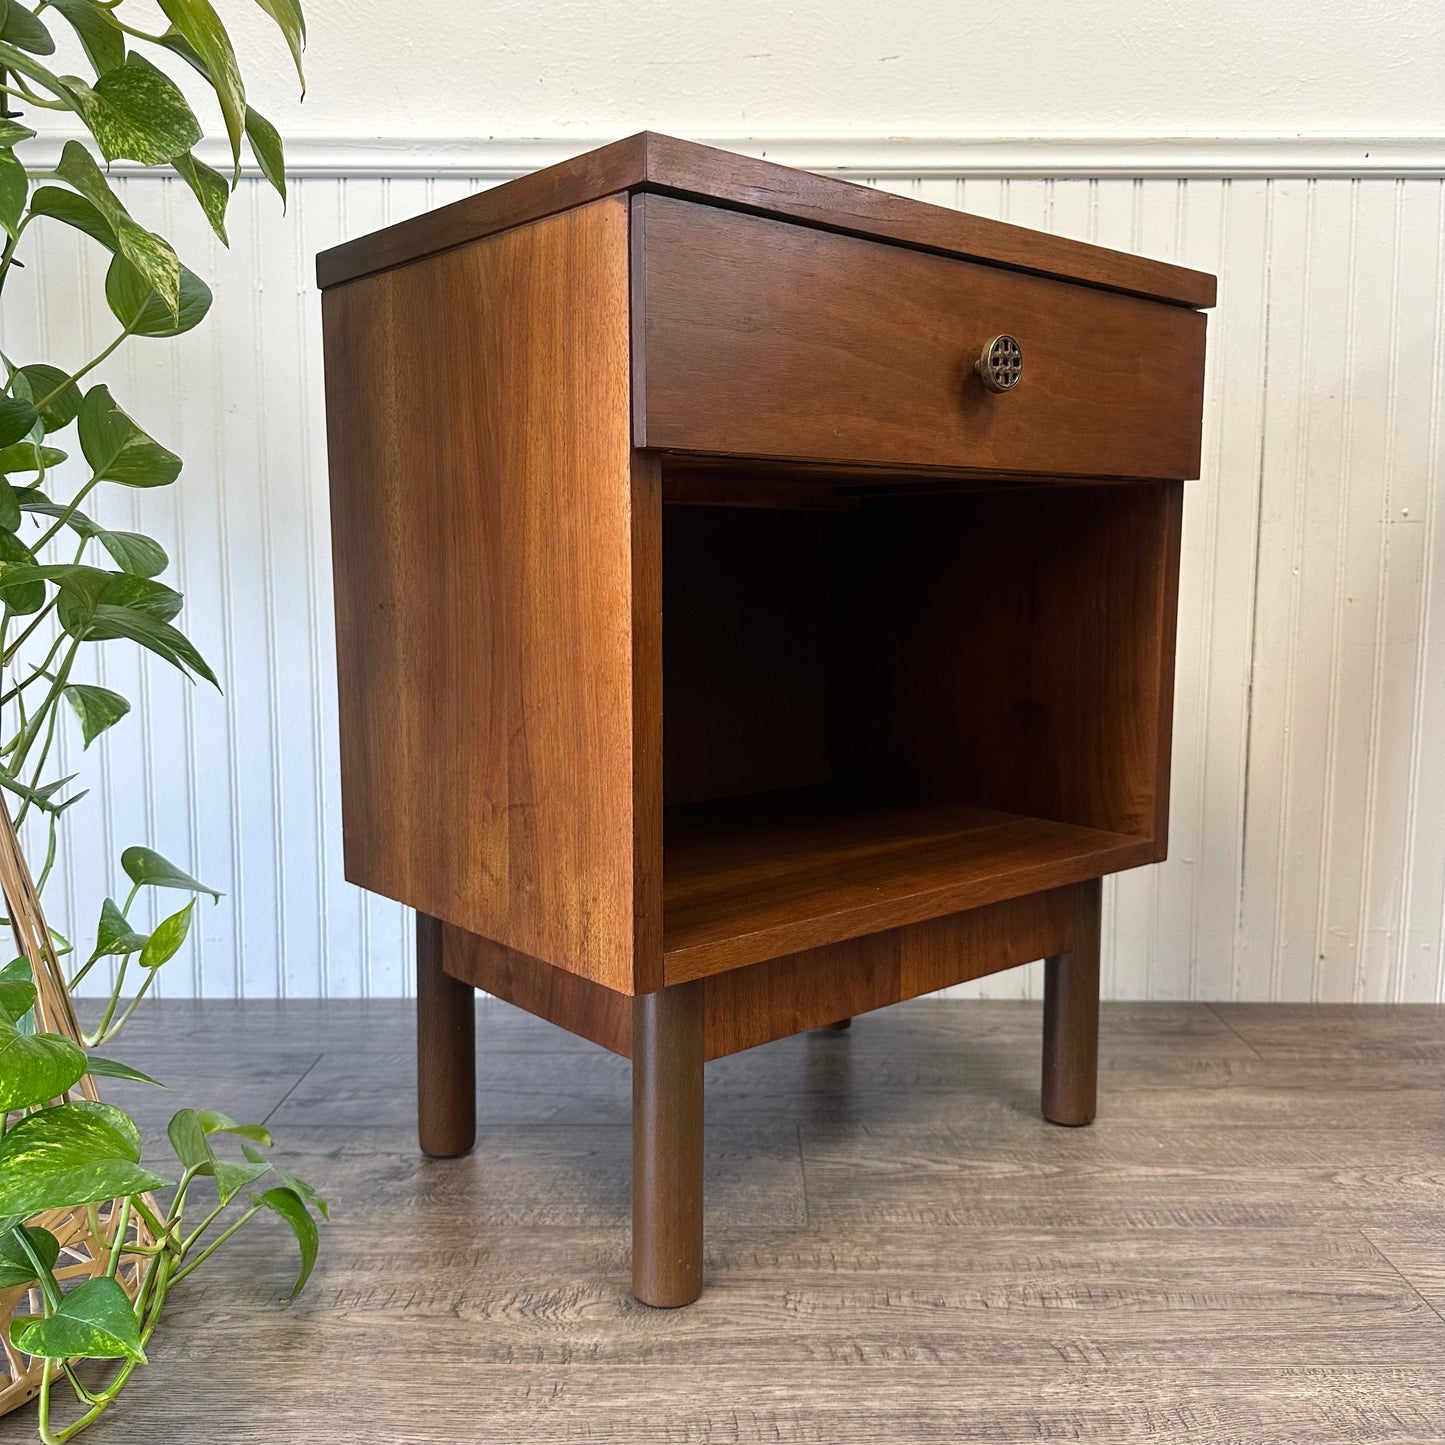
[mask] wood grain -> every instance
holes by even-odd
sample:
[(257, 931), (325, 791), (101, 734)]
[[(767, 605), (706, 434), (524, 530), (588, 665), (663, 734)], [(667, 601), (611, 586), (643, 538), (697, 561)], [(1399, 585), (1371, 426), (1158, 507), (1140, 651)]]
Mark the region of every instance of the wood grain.
[(324, 251), (317, 258), (317, 282), (324, 288), (423, 257), (624, 190), (662, 191), (838, 231), (879, 237), (907, 245), (1047, 274), (1073, 277), (1093, 285), (1152, 296), (1190, 307), (1214, 305), (1215, 278), (1196, 271), (908, 199), (831, 177), (821, 176), (646, 131)]
[(624, 991), (633, 988), (636, 919), (655, 916), (656, 871), (647, 870), (657, 789), (656, 694), (632, 689), (634, 667), (656, 644), (635, 593), (649, 586), (646, 509), (656, 481), (640, 478), (638, 515), (630, 507), (634, 462), (627, 433), (627, 211), (622, 201), (605, 200), (325, 293), (324, 310), (339, 669), (344, 842), (348, 878), (360, 885)]
[(666, 823), (665, 976), (673, 982), (1081, 881), (1150, 860), (1154, 845), (1147, 839), (953, 804), (885, 808), (859, 807), (785, 794), (670, 809)]
[(1064, 887), (712, 975), (706, 977), (708, 1059), (717, 1058), (929, 992), (1027, 962), (1072, 937), (1072, 890)]
[[(640, 446), (735, 456), (1110, 476), (1191, 478), (1199, 474), (1205, 319), (1184, 309), (975, 264), (661, 197), (634, 200), (634, 435)], [(989, 394), (971, 370), (981, 347), (999, 331), (1016, 336), (1024, 352), (1023, 379), (1008, 395)]]
[[(471, 1437), (656, 1445), (680, 1439), (923, 1445), (949, 1440), (1425, 1445), (1445, 1439), (1442, 1300), (1439, 1136), (1445, 1092), (1431, 1040), (1445, 1035), (1445, 1010), (1231, 1008), (1231, 1030), (1204, 1004), (1105, 1005), (1100, 1026), (1112, 1107), (1090, 1131), (1048, 1129), (1032, 1110), (1038, 1004), (927, 1001), (862, 1018), (846, 1038), (799, 1037), (709, 1069), (707, 1294), (689, 1311), (644, 1314), (628, 1296), (628, 1108), (625, 1065), (498, 1003), (478, 1008), (480, 1059), (512, 1117), (491, 1101), (482, 1147), (462, 1160), (419, 1160), (410, 1115), (414, 1006), (404, 1001), (186, 1004), (167, 1000), (141, 1011), (130, 1059), (173, 1085), (172, 1103), (227, 1105), (215, 1082), (218, 1064), (306, 1042), (323, 1056), (317, 1069), (297, 1054), (291, 1099), (271, 1117), (278, 1161), (314, 1180), (334, 1206), (314, 1283), (275, 1328), (292, 1264), (281, 1233), (245, 1230), (172, 1296), (163, 1345), (126, 1390), (125, 1439), (194, 1439), (197, 1419), (223, 1419), (235, 1445), (372, 1444), (440, 1445)], [(506, 1081), (570, 1098), (571, 1115), (543, 1124)], [(1234, 1069), (1200, 1091), (1209, 1109), (1185, 1114), (1179, 1078), (1204, 1066)], [(608, 1063), (622, 1084), (601, 1113), (585, 1057)], [(33, 1439), (33, 1417), (0, 1424), (0, 1438)]]
[(663, 508), (663, 707), (666, 720), (664, 799), (670, 805), (826, 783), (832, 774), (830, 658), (832, 652), (829, 541), (821, 514), (788, 509), (724, 506), (703, 508), (669, 504)]
[(424, 1152), (433, 1157), (454, 1157), (468, 1152), (474, 1144), (476, 1124), (475, 1013), (471, 987), (446, 972), (443, 965), (443, 923), (425, 914), (417, 914), (417, 1085), (419, 1141)]
[(1166, 855), (1181, 485), (1167, 482), (1051, 489), (1028, 488), (869, 501), (858, 513), (832, 519), (839, 541), (835, 572), (848, 581), (840, 592), (839, 651), (850, 706), (839, 711), (834, 743), (839, 781), (897, 797), (950, 797), (993, 808), (1154, 840), (1151, 862)]
[(675, 1308), (695, 1302), (703, 1287), (704, 1119), (704, 988), (700, 982), (691, 982), (639, 995), (632, 1000), (633, 1093), (632, 1290), (637, 1300), (656, 1307)]
[(1096, 1114), (1097, 1094), (1101, 901), (1101, 882), (1095, 880), (1075, 888), (1075, 915), (1071, 948), (1046, 958), (1042, 1063), (1042, 1111), (1045, 1118), (1058, 1125), (1079, 1126), (1090, 1124)]
[(632, 1016), (628, 995), (459, 928), (447, 927), (444, 931), (445, 968), (452, 976), (624, 1057), (631, 1057)]
[[(712, 1060), (1055, 953), (1072, 946), (1075, 889), (1059, 888), (706, 976), (705, 980), (705, 1057)], [(625, 995), (449, 926), (443, 930), (445, 967), (453, 976), (625, 1057), (632, 1057), (631, 1012)]]

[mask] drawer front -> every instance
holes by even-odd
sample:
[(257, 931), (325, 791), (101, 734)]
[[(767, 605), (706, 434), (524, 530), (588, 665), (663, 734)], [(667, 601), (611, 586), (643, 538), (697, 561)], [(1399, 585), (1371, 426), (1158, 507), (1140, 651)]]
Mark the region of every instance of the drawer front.
[[(1185, 308), (656, 195), (633, 199), (634, 437), (638, 446), (762, 458), (1092, 476), (1190, 478), (1198, 475), (1205, 317)], [(987, 389), (973, 368), (982, 347), (997, 333), (1010, 333), (1020, 344), (1024, 367), (1016, 388), (1000, 394)]]

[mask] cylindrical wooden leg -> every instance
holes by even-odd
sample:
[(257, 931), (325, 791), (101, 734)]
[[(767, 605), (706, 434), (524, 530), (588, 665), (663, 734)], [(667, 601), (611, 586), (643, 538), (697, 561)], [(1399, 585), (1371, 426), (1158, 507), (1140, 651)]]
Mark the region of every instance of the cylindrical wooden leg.
[(421, 1149), (430, 1156), (442, 1158), (466, 1154), (475, 1141), (475, 1029), (474, 988), (442, 972), (442, 923), (433, 917), (417, 913), (418, 1129)]
[(633, 1293), (643, 1304), (673, 1308), (693, 1302), (701, 1292), (703, 1247), (704, 987), (700, 979), (633, 998), (633, 1220), (632, 1233)]
[(1076, 1126), (1090, 1124), (1096, 1112), (1099, 994), (1101, 881), (1094, 880), (1076, 886), (1074, 945), (1069, 952), (1049, 958), (1045, 962), (1042, 1111), (1046, 1119), (1060, 1125)]

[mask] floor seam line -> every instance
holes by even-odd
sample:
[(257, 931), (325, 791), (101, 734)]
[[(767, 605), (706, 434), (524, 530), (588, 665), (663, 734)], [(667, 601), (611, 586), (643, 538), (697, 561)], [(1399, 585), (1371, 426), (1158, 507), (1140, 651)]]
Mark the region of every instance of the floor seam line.
[(1225, 1018), (1218, 1011), (1211, 1001), (1200, 1001), (1203, 1007), (1234, 1037), (1245, 1046), (1256, 1059), (1263, 1060), (1265, 1056), (1253, 1043), (1246, 1038)]
[(1356, 1228), (1371, 1250), (1383, 1260), (1407, 1288), (1441, 1323), (1445, 1325), (1445, 1315), (1428, 1299), (1400, 1269), (1384, 1250), (1372, 1239), (1363, 1227)]
[(271, 1120), (316, 1068), (326, 1055), (324, 1051), (315, 1057), (311, 1063), (277, 1103), (266, 1115), (261, 1122), (268, 1125)]
[(795, 1126), (795, 1132), (798, 1151), (804, 1211), (804, 1227), (812, 1227), (811, 1212), (808, 1192), (806, 1159), (805, 1158), (801, 1123)]

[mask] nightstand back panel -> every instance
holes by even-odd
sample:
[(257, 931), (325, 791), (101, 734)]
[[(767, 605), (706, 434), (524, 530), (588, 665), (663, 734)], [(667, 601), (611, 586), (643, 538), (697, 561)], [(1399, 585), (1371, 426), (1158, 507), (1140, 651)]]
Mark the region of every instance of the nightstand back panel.
[(634, 616), (653, 617), (657, 606), (634, 608), (635, 589), (649, 587), (648, 557), (634, 557), (633, 468), (628, 421), (628, 208), (624, 198), (607, 199), (330, 290), (323, 297), (337, 613), (345, 866), (351, 881), (617, 990), (633, 990), (634, 914), (659, 911), (634, 875), (634, 808), (660, 761), (634, 749)]

